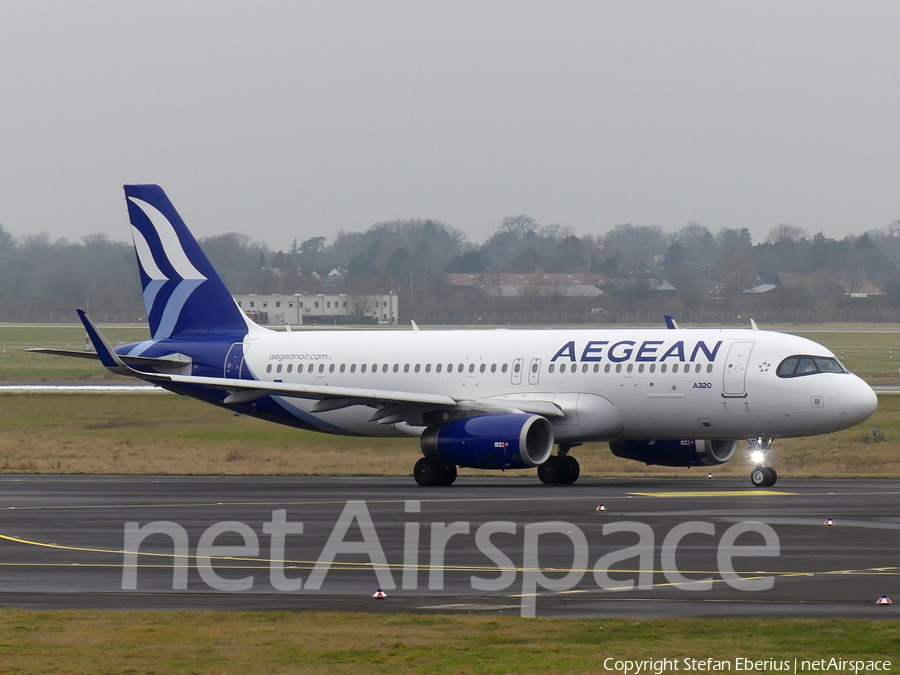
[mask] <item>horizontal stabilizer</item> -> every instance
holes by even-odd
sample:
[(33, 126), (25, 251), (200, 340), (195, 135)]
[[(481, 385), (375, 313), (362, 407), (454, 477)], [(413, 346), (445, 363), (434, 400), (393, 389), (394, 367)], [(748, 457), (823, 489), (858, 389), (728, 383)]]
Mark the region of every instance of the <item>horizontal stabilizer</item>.
[[(175, 354), (167, 357), (149, 357), (121, 355), (121, 360), (127, 365), (138, 368), (153, 368), (159, 371), (182, 371), (190, 366), (192, 361), (189, 357), (179, 354)], [(95, 360), (100, 360), (99, 354), (95, 352), (48, 348), (29, 348), (24, 351), (68, 357)]]

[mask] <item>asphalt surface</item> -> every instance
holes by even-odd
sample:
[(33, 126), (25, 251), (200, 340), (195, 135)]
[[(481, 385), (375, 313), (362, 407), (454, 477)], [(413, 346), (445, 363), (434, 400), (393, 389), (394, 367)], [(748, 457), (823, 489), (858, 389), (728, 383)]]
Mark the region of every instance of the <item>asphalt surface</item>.
[[(845, 617), (895, 619), (900, 617), (900, 480), (780, 480), (773, 488), (754, 490), (747, 480), (707, 480), (705, 470), (692, 479), (583, 479), (573, 486), (543, 486), (533, 477), (460, 478), (451, 488), (420, 488), (409, 478), (305, 477), (0, 476), (0, 607), (64, 608), (418, 612), (423, 613), (476, 612), (575, 617)], [(150, 534), (138, 543), (126, 541), (126, 531), (151, 524), (168, 534)], [(735, 526), (746, 531), (735, 539), (736, 551), (723, 544)], [(896, 607), (875, 605), (883, 594), (898, 600)], [(748, 582), (771, 586), (760, 591), (734, 587)], [(735, 576), (729, 578), (725, 553), (731, 550)], [(380, 586), (388, 598), (371, 598)], [(277, 525), (281, 509), (286, 526)]]

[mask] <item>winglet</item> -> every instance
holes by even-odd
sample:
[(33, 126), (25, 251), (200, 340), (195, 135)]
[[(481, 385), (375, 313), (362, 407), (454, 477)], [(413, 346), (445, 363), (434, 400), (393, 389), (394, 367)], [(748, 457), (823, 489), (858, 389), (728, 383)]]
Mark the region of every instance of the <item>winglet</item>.
[(751, 318), (750, 321), (751, 329), (754, 331), (758, 331), (759, 329), (754, 319)]
[(79, 316), (102, 364), (109, 370), (118, 374), (128, 375), (133, 374), (133, 370), (126, 365), (111, 347), (106, 339), (101, 334), (83, 309), (75, 309)]
[(674, 318), (670, 315), (665, 315), (665, 319), (666, 323), (668, 329), (674, 330), (678, 330), (678, 326)]
[(414, 320), (411, 320), (411, 323), (413, 332), (420, 332), (420, 330)]

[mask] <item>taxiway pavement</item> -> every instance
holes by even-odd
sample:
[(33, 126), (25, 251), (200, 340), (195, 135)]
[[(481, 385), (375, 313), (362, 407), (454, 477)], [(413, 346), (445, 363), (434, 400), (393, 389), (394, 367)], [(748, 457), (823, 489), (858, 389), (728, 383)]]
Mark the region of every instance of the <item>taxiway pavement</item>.
[[(0, 475), (0, 607), (65, 608), (420, 612), (496, 612), (519, 615), (530, 602), (537, 616), (899, 618), (900, 613), (900, 481), (781, 479), (775, 487), (757, 490), (746, 480), (707, 480), (705, 470), (692, 479), (582, 479), (574, 486), (543, 486), (534, 477), (461, 477), (452, 488), (420, 488), (406, 477), (209, 477)], [(723, 538), (735, 525), (748, 530), (734, 541), (737, 547), (761, 547), (766, 540), (758, 522), (774, 531), (777, 550), (731, 549), (737, 580), (772, 581), (768, 590), (743, 590), (728, 582), (722, 559)], [(126, 555), (126, 530), (150, 525), (164, 531), (142, 539), (137, 556)], [(285, 552), (279, 553), (273, 532), (282, 528)], [(899, 602), (892, 607), (875, 605), (883, 594)], [(321, 588), (309, 588), (318, 564)], [(371, 596), (382, 585), (388, 597), (377, 601)]]

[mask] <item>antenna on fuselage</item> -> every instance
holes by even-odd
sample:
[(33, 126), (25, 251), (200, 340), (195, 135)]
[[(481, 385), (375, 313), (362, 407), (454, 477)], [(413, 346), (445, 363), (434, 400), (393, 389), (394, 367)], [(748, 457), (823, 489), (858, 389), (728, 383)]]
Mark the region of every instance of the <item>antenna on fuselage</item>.
[(414, 333), (415, 332), (420, 332), (420, 330), (414, 320), (411, 320), (411, 325)]
[(759, 329), (755, 321), (751, 317), (750, 321), (751, 329), (754, 331), (758, 331)]
[(665, 320), (667, 328), (673, 330), (678, 330), (679, 328), (674, 318), (670, 315), (665, 315)]

